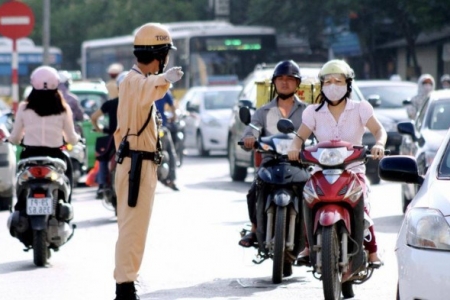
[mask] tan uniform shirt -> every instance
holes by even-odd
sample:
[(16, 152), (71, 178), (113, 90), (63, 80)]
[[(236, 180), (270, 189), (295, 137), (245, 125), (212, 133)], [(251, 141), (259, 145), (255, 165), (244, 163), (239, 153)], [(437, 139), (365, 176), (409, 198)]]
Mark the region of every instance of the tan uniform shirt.
[[(114, 134), (116, 149), (129, 129), (129, 134), (137, 134), (144, 124), (148, 116), (151, 107), (155, 101), (161, 99), (168, 90), (170, 85), (162, 75), (153, 75), (145, 77), (135, 64), (131, 70), (120, 85), (118, 112), (117, 115), (118, 128)], [(156, 144), (157, 138), (155, 118), (152, 118), (146, 128), (138, 138), (135, 136), (129, 136), (130, 150), (139, 150), (152, 152), (156, 151)], [(153, 108), (154, 115), (156, 108)]]
[[(140, 181), (139, 194), (136, 207), (128, 207), (128, 198), (129, 174), (131, 161), (130, 157), (125, 157), (122, 164), (118, 164), (116, 169), (115, 184), (117, 199), (117, 221), (119, 229), (119, 234), (116, 246), (114, 277), (117, 283), (130, 282), (136, 281), (145, 249), (147, 235), (157, 182), (156, 164), (149, 160), (143, 160)], [(155, 101), (162, 98), (168, 90), (170, 85), (162, 75), (156, 75), (144, 76), (135, 64), (120, 85), (117, 116), (118, 126), (114, 134), (116, 149), (129, 129), (129, 134), (137, 134), (144, 124)], [(139, 137), (133, 136), (127, 136), (131, 149), (152, 152), (156, 151), (157, 134), (155, 118), (156, 108), (154, 106), (151, 120)]]

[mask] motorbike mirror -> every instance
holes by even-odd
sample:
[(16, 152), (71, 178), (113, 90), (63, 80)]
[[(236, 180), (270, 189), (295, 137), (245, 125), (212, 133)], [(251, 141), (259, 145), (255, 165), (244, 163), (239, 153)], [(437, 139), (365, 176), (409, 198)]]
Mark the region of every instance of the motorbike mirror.
[(244, 106), (239, 109), (239, 117), (242, 123), (244, 123), (246, 125), (250, 124), (251, 118), (251, 116), (249, 108), (245, 106)]
[(253, 105), (251, 101), (249, 100), (240, 100), (238, 101), (238, 105), (239, 107), (243, 107), (245, 106), (251, 108), (253, 107)]
[(277, 129), (282, 133), (288, 134), (291, 133), (295, 132), (294, 126), (291, 120), (287, 119), (280, 119), (277, 123)]

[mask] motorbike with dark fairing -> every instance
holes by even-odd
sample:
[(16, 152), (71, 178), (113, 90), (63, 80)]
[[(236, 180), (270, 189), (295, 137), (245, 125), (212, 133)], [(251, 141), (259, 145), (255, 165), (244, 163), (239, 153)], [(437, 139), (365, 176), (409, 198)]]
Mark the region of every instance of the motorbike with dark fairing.
[[(281, 133), (275, 135), (263, 137), (259, 136), (253, 148), (262, 153), (271, 155), (272, 159), (260, 166), (256, 175), (257, 195), (257, 242), (255, 246), (258, 250), (258, 259), (252, 262), (259, 264), (269, 258), (273, 260), (272, 276), (272, 282), (276, 284), (282, 282), (282, 277), (292, 275), (292, 266), (305, 241), (302, 213), (302, 196), (303, 186), (310, 176), (306, 167), (298, 162), (289, 161), (286, 154), (294, 135)], [(259, 131), (259, 129), (250, 123), (250, 113), (247, 107), (241, 107), (239, 114), (242, 122)], [(242, 237), (248, 230), (244, 229), (241, 233)], [(242, 141), (237, 144), (243, 145)]]
[(44, 156), (38, 156), (19, 160), (17, 168), (16, 186), (17, 194), (17, 200), (16, 209), (10, 216), (8, 220), (8, 227), (11, 235), (21, 241), (26, 246), (25, 251), (33, 250), (33, 261), (36, 266), (45, 266), (51, 254), (50, 250), (58, 251), (60, 247), (70, 240), (74, 233), (75, 225), (70, 226), (69, 222), (73, 217), (73, 210), (72, 206), (69, 202), (69, 197), (72, 188), (68, 178), (65, 173), (67, 167), (66, 162), (61, 159)]

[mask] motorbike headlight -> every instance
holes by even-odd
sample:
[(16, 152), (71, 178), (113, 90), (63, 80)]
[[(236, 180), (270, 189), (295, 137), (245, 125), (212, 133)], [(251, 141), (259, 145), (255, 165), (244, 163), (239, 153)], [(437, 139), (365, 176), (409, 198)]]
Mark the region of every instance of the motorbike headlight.
[(279, 154), (286, 155), (292, 142), (292, 140), (288, 139), (280, 139), (274, 138), (273, 140), (275, 147), (277, 153)]
[(347, 156), (348, 156), (348, 152), (346, 148), (345, 147), (341, 147), (339, 148), (331, 148), (321, 149), (320, 148), (318, 152), (313, 152), (312, 155), (317, 159), (318, 159), (320, 164), (329, 166), (333, 166), (342, 164)]
[(426, 208), (411, 208), (406, 215), (406, 229), (407, 231), (406, 236), (407, 244), (413, 247), (426, 249), (445, 250), (450, 251), (450, 227), (446, 220), (440, 211), (438, 210)]

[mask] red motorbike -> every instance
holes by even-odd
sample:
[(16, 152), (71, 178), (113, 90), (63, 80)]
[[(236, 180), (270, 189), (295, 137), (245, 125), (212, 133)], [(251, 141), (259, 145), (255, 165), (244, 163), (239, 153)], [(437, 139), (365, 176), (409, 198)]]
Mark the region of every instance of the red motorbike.
[[(364, 202), (365, 184), (360, 176), (351, 170), (355, 165), (367, 163), (368, 159), (372, 156), (367, 146), (355, 146), (348, 142), (340, 140), (323, 141), (308, 147), (303, 146), (300, 155), (301, 162), (314, 167), (312, 174), (305, 184), (303, 191), (303, 210), (306, 232), (310, 247), (310, 260), (314, 277), (323, 281), (324, 300), (334, 300), (341, 299), (341, 293), (345, 299), (354, 297), (353, 284), (361, 284), (368, 280), (379, 265), (368, 263), (368, 252), (364, 247), (364, 240), (367, 231), (372, 222), (364, 210)], [(279, 131), (285, 133), (295, 133), (292, 121), (284, 119), (279, 121), (278, 126)], [(384, 152), (389, 155), (389, 150)]]
[(313, 146), (304, 148), (300, 155), (302, 163), (314, 166), (316, 170), (306, 183), (303, 192), (303, 209), (307, 235), (312, 250), (310, 256), (314, 277), (323, 281), (324, 299), (341, 299), (341, 292), (344, 298), (354, 298), (353, 284), (361, 284), (370, 278), (375, 267), (368, 263), (368, 252), (364, 248), (365, 230), (369, 228), (370, 222), (364, 212), (364, 183), (358, 175), (349, 169), (349, 166), (366, 163), (371, 156), (367, 146), (355, 146), (350, 143), (339, 140), (330, 140), (332, 141), (321, 142)]

